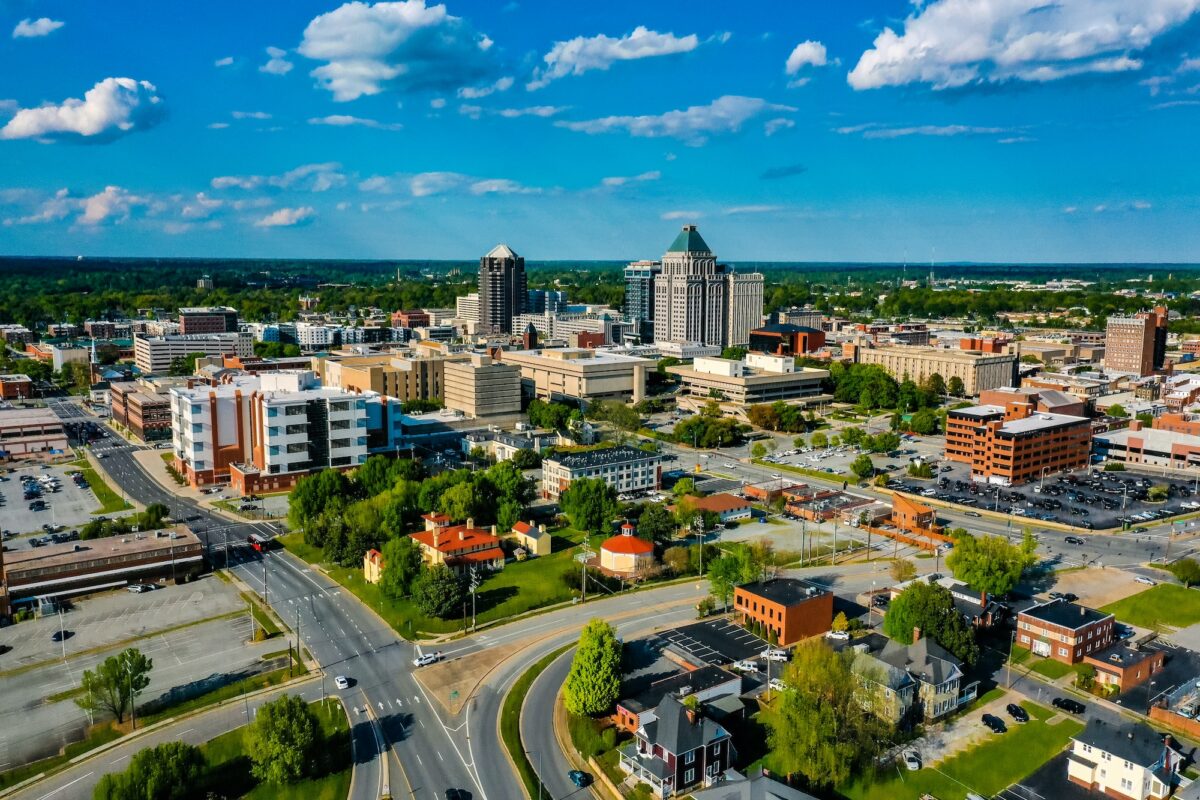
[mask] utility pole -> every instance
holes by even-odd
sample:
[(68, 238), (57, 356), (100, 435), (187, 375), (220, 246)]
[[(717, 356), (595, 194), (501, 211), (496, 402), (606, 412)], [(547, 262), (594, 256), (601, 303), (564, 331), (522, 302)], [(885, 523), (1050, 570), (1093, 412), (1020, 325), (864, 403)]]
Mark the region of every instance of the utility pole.
[(227, 571), (229, 567), (229, 557), (228, 534), (228, 530), (223, 528), (224, 546), (224, 555), (225, 567)]
[(261, 554), (262, 564), (262, 571), (263, 575), (262, 579), (263, 585), (263, 599), (265, 605), (267, 603), (268, 593), (268, 586), (267, 582), (268, 578), (267, 573), (266, 555), (265, 551)]
[(477, 630), (476, 609), (476, 598), (477, 590), (480, 584), (480, 580), (479, 575), (475, 567), (471, 565), (470, 572), (469, 588), (472, 600), (472, 631)]

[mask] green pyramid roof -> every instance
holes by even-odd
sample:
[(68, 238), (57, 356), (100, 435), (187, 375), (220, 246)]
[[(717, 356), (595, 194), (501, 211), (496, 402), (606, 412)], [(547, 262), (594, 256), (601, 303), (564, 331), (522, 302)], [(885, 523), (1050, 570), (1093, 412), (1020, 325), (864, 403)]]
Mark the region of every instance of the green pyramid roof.
[(667, 250), (668, 253), (711, 253), (710, 249), (697, 230), (696, 225), (685, 225)]

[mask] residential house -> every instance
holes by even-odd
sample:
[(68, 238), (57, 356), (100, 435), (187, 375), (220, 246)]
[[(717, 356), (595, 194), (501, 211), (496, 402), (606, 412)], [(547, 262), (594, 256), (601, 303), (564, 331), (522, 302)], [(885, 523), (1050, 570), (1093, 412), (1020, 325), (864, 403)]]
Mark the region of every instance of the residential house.
[(552, 550), (552, 538), (543, 525), (518, 521), (513, 526), (510, 532), (505, 538), (509, 539), (525, 550), (530, 556), (538, 556), (549, 555)]
[(429, 566), (444, 564), (457, 573), (466, 574), (473, 567), (494, 570), (503, 569), (505, 557), (493, 525), (491, 532), (476, 528), (473, 519), (468, 519), (465, 525), (452, 525), (449, 517), (443, 514), (431, 513), (423, 515), (426, 530), (411, 535), (421, 548), (424, 563)]
[(730, 769), (725, 776), (723, 781), (712, 788), (691, 792), (691, 800), (817, 800), (814, 796), (790, 787), (776, 780), (763, 770), (753, 777), (746, 777)]
[(1106, 649), (1113, 643), (1113, 615), (1058, 599), (1032, 606), (1018, 614), (1017, 644), (1040, 656), (1054, 659), (1067, 665), (1082, 662), (1089, 654)]
[(708, 702), (725, 697), (738, 698), (742, 691), (742, 676), (716, 666), (708, 665), (693, 669), (685, 669), (652, 683), (643, 690), (632, 696), (621, 698), (616, 705), (616, 720), (619, 727), (632, 733), (656, 719), (656, 710), (666, 696), (674, 695), (695, 697), (699, 702)]
[(383, 567), (383, 561), (381, 552), (373, 548), (367, 551), (364, 555), (363, 570), (365, 581), (372, 584), (378, 584), (381, 578)]
[(1169, 735), (1164, 737), (1145, 724), (1123, 722), (1117, 726), (1099, 719), (1090, 719), (1080, 734), (1074, 737), (1068, 760), (1067, 778), (1073, 783), (1110, 797), (1131, 800), (1161, 800), (1170, 796), (1179, 779), (1179, 766), (1183, 759)]
[(638, 727), (635, 741), (620, 751), (620, 766), (638, 781), (647, 783), (655, 797), (666, 798), (685, 794), (694, 787), (708, 787), (718, 780), (732, 762), (733, 748), (730, 733), (706, 714), (703, 704), (679, 700), (673, 695), (666, 695), (656, 708), (655, 719)]
[[(963, 691), (961, 661), (929, 638), (922, 637), (919, 629), (914, 632), (914, 643), (908, 646), (878, 635), (869, 636), (854, 648), (858, 652), (854, 666), (864, 683), (863, 704), (882, 718), (897, 724), (912, 716), (925, 722), (935, 721), (955, 711), (961, 704), (974, 698), (976, 685), (972, 683)], [(905, 673), (911, 681), (904, 679), (900, 672)]]
[(727, 493), (719, 493), (699, 498), (691, 498), (689, 501), (694, 508), (701, 511), (716, 513), (722, 523), (740, 519), (749, 519), (752, 515), (752, 507), (749, 501)]

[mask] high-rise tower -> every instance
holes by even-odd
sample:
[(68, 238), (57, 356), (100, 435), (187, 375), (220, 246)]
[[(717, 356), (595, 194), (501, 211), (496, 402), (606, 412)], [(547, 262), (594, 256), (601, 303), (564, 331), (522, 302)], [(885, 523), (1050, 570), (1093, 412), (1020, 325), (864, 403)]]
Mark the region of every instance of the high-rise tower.
[(505, 244), (499, 244), (481, 258), (478, 284), (479, 290), (478, 314), (480, 331), (487, 333), (512, 333), (512, 318), (524, 312), (527, 294), (524, 260)]

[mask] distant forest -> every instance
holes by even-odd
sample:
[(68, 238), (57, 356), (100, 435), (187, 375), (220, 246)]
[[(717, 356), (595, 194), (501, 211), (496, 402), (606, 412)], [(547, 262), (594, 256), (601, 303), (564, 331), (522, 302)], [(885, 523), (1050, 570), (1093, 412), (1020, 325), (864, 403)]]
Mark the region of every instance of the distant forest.
[[(474, 291), (477, 262), (178, 259), (124, 259), (0, 258), (0, 322), (17, 322), (34, 329), (53, 322), (133, 316), (154, 309), (170, 311), (188, 305), (231, 305), (248, 321), (293, 320), (299, 312), (298, 297), (306, 294), (320, 297), (317, 310), (344, 313), (350, 306), (383, 308), (452, 307), (456, 297)], [(1187, 317), (1200, 316), (1200, 303), (1186, 296), (1200, 289), (1200, 264), (1052, 264), (1038, 265), (942, 264), (932, 267), (937, 280), (953, 278), (987, 282), (1074, 279), (1093, 281), (1093, 286), (1072, 292), (1016, 292), (1001, 286), (933, 291), (925, 285), (930, 269), (927, 265), (740, 262), (733, 265), (738, 271), (762, 271), (766, 277), (765, 310), (810, 304), (820, 309), (869, 318), (963, 317), (992, 325), (1006, 312), (1046, 312), (1065, 307), (1086, 307), (1099, 326), (1109, 314), (1136, 311), (1146, 305), (1146, 300), (1113, 296), (1114, 289), (1131, 287), (1179, 294), (1168, 305)], [(571, 302), (621, 305), (624, 295), (621, 262), (562, 262), (526, 262), (529, 287), (565, 289)], [(206, 274), (216, 284), (212, 290), (197, 289), (196, 280)], [(1174, 330), (1200, 330), (1198, 322), (1188, 321), (1172, 326)], [(921, 280), (917, 288), (898, 288), (902, 278)]]

